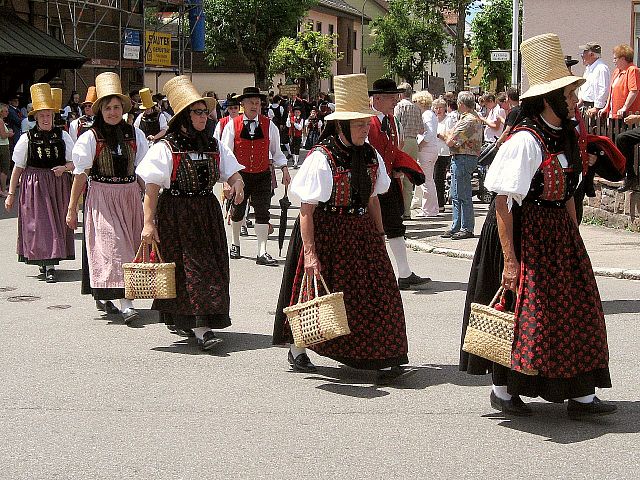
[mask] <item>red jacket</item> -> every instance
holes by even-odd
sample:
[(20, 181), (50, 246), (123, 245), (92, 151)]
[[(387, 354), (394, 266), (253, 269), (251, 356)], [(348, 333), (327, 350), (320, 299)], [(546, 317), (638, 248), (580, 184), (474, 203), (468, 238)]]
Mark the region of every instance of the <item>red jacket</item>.
[(377, 116), (373, 116), (371, 121), (371, 125), (368, 136), (368, 141), (378, 152), (382, 156), (389, 175), (394, 171), (403, 172), (414, 185), (422, 185), (425, 181), (425, 176), (422, 169), (412, 157), (398, 148), (397, 141), (398, 136), (395, 121), (393, 116), (389, 117), (391, 127), (393, 132), (391, 140), (381, 129), (381, 122)]

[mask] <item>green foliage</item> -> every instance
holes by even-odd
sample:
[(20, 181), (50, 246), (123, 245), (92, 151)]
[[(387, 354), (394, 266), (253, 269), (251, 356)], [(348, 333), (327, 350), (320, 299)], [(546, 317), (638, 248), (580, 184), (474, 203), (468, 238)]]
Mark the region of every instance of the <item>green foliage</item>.
[(431, 8), (425, 3), (418, 7), (415, 2), (407, 2), (399, 0), (390, 0), (390, 6), (389, 13), (385, 16), (376, 18), (372, 24), (372, 34), (375, 40), (367, 52), (376, 54), (384, 59), (387, 75), (392, 76), (398, 75), (411, 84), (424, 77), (426, 67), (431, 62), (443, 61), (446, 57), (444, 46), (448, 38), (445, 32), (442, 14), (440, 8)]
[(478, 64), (475, 69), (474, 76), (482, 66), (483, 74), (481, 81), (483, 88), (488, 89), (491, 81), (496, 79), (497, 83), (496, 91), (502, 91), (509, 82), (511, 75), (511, 62), (491, 62), (490, 51), (495, 49), (510, 50), (512, 38), (512, 0), (492, 0), (484, 4), (483, 8), (475, 17), (471, 26), (473, 34), (471, 44), (473, 58), (478, 59)]
[(315, 96), (319, 90), (319, 79), (331, 77), (331, 63), (343, 59), (343, 53), (336, 51), (335, 45), (338, 35), (326, 35), (312, 30), (312, 24), (302, 31), (297, 34), (296, 38), (283, 37), (271, 53), (269, 61), (269, 75), (283, 74), (289, 79), (305, 79), (310, 91), (310, 96)]
[(204, 8), (207, 22), (205, 51), (211, 66), (218, 66), (235, 58), (239, 59), (253, 68), (255, 72), (257, 85), (261, 88), (266, 88), (269, 56), (282, 37), (295, 34), (298, 23), (308, 9), (315, 4), (317, 0), (246, 0), (239, 2), (235, 0), (204, 0)]

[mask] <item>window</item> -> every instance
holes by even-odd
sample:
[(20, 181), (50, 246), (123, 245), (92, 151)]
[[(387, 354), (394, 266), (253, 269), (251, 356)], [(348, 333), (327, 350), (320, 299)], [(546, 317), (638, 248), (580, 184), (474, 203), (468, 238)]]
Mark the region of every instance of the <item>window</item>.
[(357, 39), (357, 33), (354, 29), (353, 34), (353, 49), (356, 50), (358, 49), (357, 44), (358, 46)]
[(316, 31), (318, 32), (322, 32), (322, 22), (316, 22)]
[(334, 33), (334, 26), (333, 24), (329, 24), (328, 27), (328, 31), (329, 35), (333, 35)]
[(346, 54), (346, 62), (347, 66), (351, 66), (353, 63), (353, 47), (352, 42), (353, 38), (352, 31), (349, 27), (347, 30), (347, 34), (346, 39), (347, 37)]

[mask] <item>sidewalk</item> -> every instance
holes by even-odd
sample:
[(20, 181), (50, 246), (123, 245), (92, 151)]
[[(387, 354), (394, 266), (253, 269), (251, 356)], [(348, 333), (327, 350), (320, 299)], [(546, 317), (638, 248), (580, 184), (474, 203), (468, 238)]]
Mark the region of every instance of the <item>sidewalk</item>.
[[(596, 275), (636, 280), (640, 280), (640, 233), (626, 231), (597, 226), (581, 225), (580, 231), (591, 260)], [(449, 228), (451, 221), (451, 206), (447, 205), (447, 210), (441, 218), (415, 219), (404, 221), (407, 228), (407, 245), (417, 250), (433, 253), (472, 259), (489, 205), (476, 202), (474, 206), (476, 217), (475, 238), (462, 240), (441, 239), (440, 235)]]

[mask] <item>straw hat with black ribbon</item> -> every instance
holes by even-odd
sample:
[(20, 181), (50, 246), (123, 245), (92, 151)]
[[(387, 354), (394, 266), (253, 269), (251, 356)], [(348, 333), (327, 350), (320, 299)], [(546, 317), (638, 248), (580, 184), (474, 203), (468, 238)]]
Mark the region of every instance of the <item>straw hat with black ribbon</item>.
[(141, 103), (138, 108), (142, 110), (153, 108), (157, 103), (153, 101), (150, 89), (148, 88), (144, 88), (138, 91), (141, 99)]
[(371, 109), (369, 102), (367, 78), (365, 74), (351, 74), (349, 75), (339, 75), (334, 77), (334, 89), (335, 103), (336, 107), (334, 112), (326, 116), (324, 120), (346, 120), (370, 118), (376, 115), (376, 112)]
[(55, 107), (52, 95), (52, 90), (49, 84), (45, 83), (36, 83), (30, 87), (30, 91), (32, 102), (32, 109), (28, 112), (28, 116), (32, 116), (39, 111), (50, 110), (55, 110)]
[(95, 101), (97, 99), (96, 88), (95, 86), (89, 86), (87, 92), (85, 100), (82, 103), (83, 106), (90, 104), (92, 105)]
[(567, 68), (559, 37), (552, 33), (548, 33), (530, 38), (522, 42), (521, 47), (522, 62), (529, 81), (529, 89), (519, 96), (521, 100), (528, 98), (542, 95), (567, 86), (573, 84), (581, 85), (585, 82), (584, 78), (568, 74)]
[(188, 76), (183, 75), (173, 77), (164, 85), (163, 92), (166, 96), (170, 104), (174, 111), (174, 115), (168, 123), (171, 124), (179, 115), (184, 109), (197, 102), (204, 102), (210, 111), (215, 108), (216, 100), (214, 97), (202, 97), (192, 83)]
[(114, 72), (105, 72), (98, 75), (95, 80), (96, 94), (97, 97), (93, 104), (93, 111), (97, 114), (101, 109), (102, 103), (107, 97), (114, 96), (120, 98), (123, 103), (123, 112), (128, 113), (131, 109), (131, 102), (130, 98), (122, 93), (122, 88), (119, 75)]

